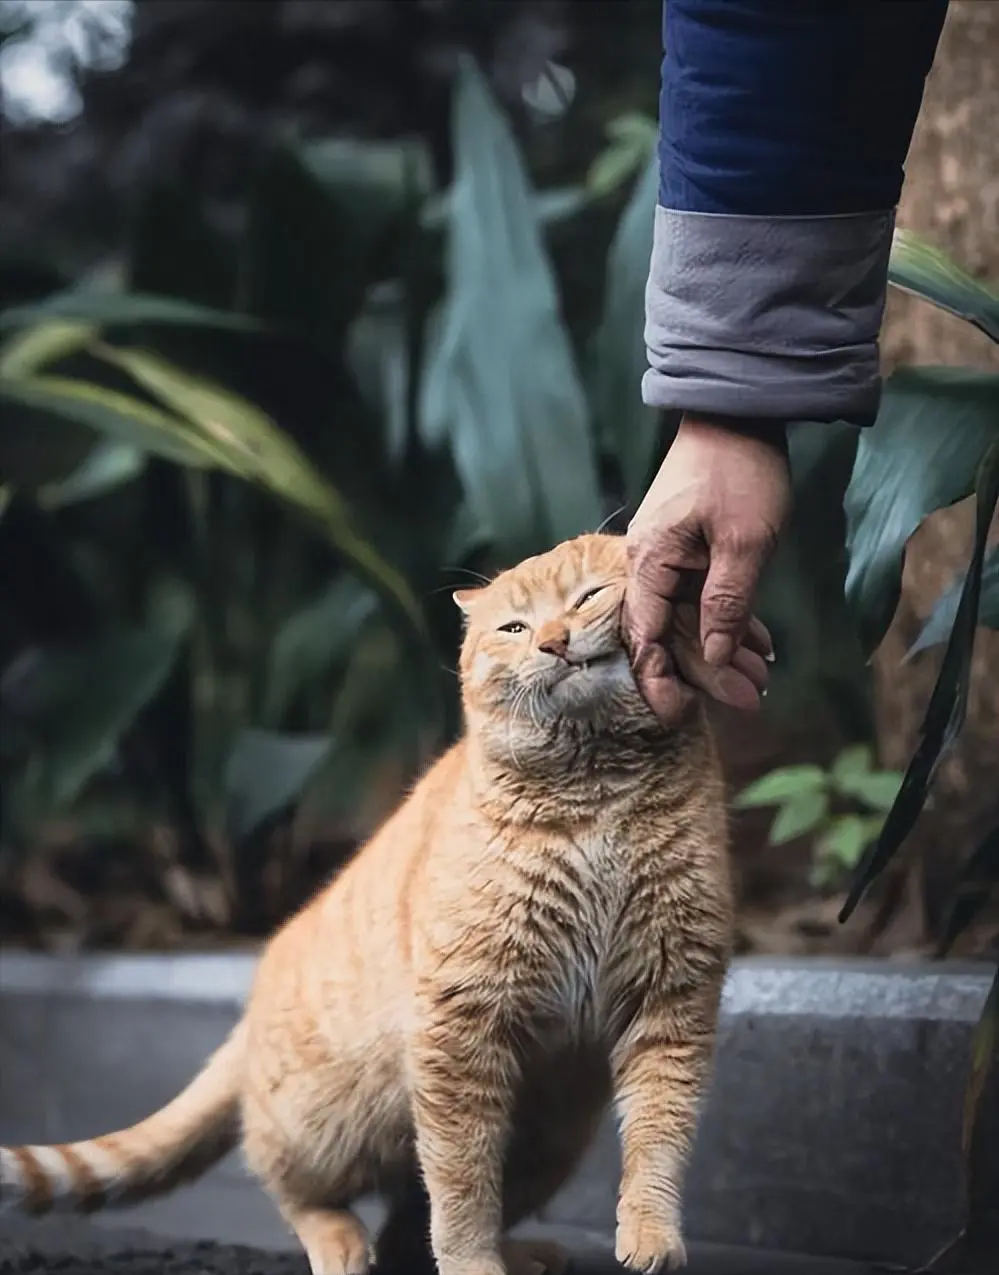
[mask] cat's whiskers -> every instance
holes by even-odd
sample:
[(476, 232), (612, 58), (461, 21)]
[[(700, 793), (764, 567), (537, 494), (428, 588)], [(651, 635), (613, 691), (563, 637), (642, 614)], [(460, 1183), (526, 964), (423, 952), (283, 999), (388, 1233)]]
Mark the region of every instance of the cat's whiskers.
[(541, 706), (540, 701), (542, 688), (539, 685), (535, 684), (531, 686), (528, 701), (528, 711), (532, 725), (540, 732), (544, 731), (545, 727), (541, 717)]
[(527, 699), (529, 685), (520, 685), (515, 692), (507, 719), (507, 745), (516, 769), (523, 769), (514, 744), (514, 727), (518, 717), (520, 709)]

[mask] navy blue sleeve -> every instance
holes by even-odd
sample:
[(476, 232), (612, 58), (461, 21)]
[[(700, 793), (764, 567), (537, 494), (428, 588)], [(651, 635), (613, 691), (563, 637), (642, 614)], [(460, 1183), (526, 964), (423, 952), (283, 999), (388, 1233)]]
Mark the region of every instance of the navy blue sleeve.
[(873, 421), (880, 394), (878, 340), (887, 284), (887, 264), (906, 156), (947, 9), (947, 0), (664, 0), (662, 81), (660, 105), (660, 188), (647, 301), (647, 341), (650, 367), (642, 386), (647, 403), (708, 414), (764, 418)]
[(905, 158), (947, 8), (947, 0), (668, 0), (664, 5), (664, 57), (661, 88), (660, 203), (665, 208), (706, 213), (754, 215), (823, 215), (867, 212), (894, 207), (900, 196)]

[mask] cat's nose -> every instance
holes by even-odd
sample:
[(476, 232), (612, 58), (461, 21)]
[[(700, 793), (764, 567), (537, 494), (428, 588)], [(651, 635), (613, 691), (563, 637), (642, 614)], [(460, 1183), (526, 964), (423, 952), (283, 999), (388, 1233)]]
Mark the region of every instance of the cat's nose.
[(569, 644), (569, 632), (564, 626), (546, 625), (538, 632), (538, 650), (547, 653), (562, 659), (567, 659)]

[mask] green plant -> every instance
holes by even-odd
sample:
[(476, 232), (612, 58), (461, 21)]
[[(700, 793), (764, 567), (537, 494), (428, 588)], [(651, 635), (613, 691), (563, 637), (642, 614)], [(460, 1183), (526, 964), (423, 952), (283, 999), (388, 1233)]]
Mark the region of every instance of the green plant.
[(744, 788), (733, 801), (736, 808), (778, 807), (769, 835), (770, 845), (780, 845), (804, 836), (811, 836), (813, 847), (812, 882), (823, 888), (841, 886), (868, 846), (877, 838), (896, 796), (903, 776), (898, 772), (873, 769), (873, 751), (867, 744), (845, 748), (827, 770), (815, 765), (799, 765), (776, 768)]
[[(877, 424), (861, 436), (844, 499), (847, 524), (846, 601), (856, 620), (866, 653), (873, 652), (884, 637), (898, 602), (905, 545), (922, 520), (937, 509), (973, 495), (976, 503), (976, 526), (971, 558), (964, 580), (942, 597), (909, 656), (932, 645), (944, 645), (938, 676), (923, 719), (919, 742), (878, 835), (861, 854), (840, 916), (847, 920), (866, 889), (903, 844), (923, 809), (940, 762), (959, 735), (965, 722), (975, 634), (979, 624), (996, 625), (994, 560), (986, 558), (986, 544), (999, 497), (999, 376), (952, 368), (904, 368), (889, 378)], [(895, 235), (890, 268), (891, 283), (965, 319), (999, 343), (999, 294), (966, 274), (943, 254), (902, 230)], [(999, 968), (975, 1035), (966, 1101), (963, 1137), (969, 1214), (965, 1230), (948, 1251), (976, 1261), (984, 1215), (974, 1153), (986, 1077), (999, 1061)], [(940, 952), (945, 953), (964, 927), (999, 890), (998, 829), (968, 858), (941, 937)]]
[[(347, 819), (387, 767), (401, 782), (458, 727), (453, 666), (459, 623), (445, 586), (466, 570), (490, 570), (597, 524), (643, 485), (658, 448), (659, 416), (647, 412), (637, 436), (618, 435), (616, 406), (603, 387), (626, 379), (608, 364), (637, 355), (612, 333), (588, 361), (592, 384), (578, 373), (601, 316), (575, 334), (562, 323), (560, 259), (563, 227), (589, 217), (596, 198), (581, 189), (535, 193), (508, 125), (472, 64), (465, 63), (455, 96), (455, 183), (438, 191), (420, 143), (282, 145), (260, 176), (240, 239), (224, 238), (178, 191), (155, 190), (139, 212), (123, 268), (0, 314), (0, 469), (11, 497), (0, 530), (12, 640), (0, 689), (5, 845), (28, 845), (47, 819), (70, 814), (85, 831), (94, 790), (116, 785), (131, 822), (161, 820), (175, 832), (178, 861), (189, 872), (217, 871), (215, 846), (225, 845), (236, 924), (264, 925), (259, 841), (305, 798), (298, 820)], [(652, 228), (626, 212), (615, 237), (607, 309), (639, 313)], [(38, 594), (37, 581), (60, 579), (60, 604)]]
[[(565, 307), (564, 238), (602, 202), (585, 188), (533, 192), (511, 132), (474, 67), (466, 62), (456, 92), (454, 185), (437, 191), (420, 144), (318, 143), (278, 147), (259, 179), (240, 240), (225, 239), (178, 191), (155, 190), (138, 215), (124, 268), (0, 314), (0, 460), (15, 573), (58, 572), (72, 598), (75, 668), (86, 669), (81, 640), (101, 643), (146, 632), (158, 590), (187, 596), (185, 628), (164, 633), (158, 692), (125, 693), (70, 784), (43, 775), (60, 751), (31, 738), (32, 705), (6, 697), (8, 779), (36, 796), (9, 803), (25, 814), (15, 833), (81, 793), (153, 699), (184, 737), (185, 779), (172, 762), (172, 807), (222, 809), (227, 751), (245, 728), (329, 736), (331, 699), (336, 733), (321, 786), (347, 808), (370, 767), (401, 751), (415, 763), (456, 728), (454, 685), (437, 667), (451, 661), (458, 628), (440, 589), (447, 569), (491, 569), (584, 528), (639, 497), (671, 424), (641, 404), (642, 302), (657, 178), (649, 121), (625, 115), (609, 128), (615, 183), (644, 162), (609, 243), (603, 305), (587, 326)], [(789, 665), (827, 682), (861, 725), (866, 711), (862, 661), (884, 633), (897, 599), (905, 541), (927, 512), (968, 494), (994, 434), (996, 378), (950, 369), (906, 369), (889, 378), (878, 423), (870, 432), (805, 424), (792, 432), (792, 459), (800, 497), (794, 526), (764, 592), (764, 612), (783, 640), (776, 701)], [(879, 837), (864, 850), (852, 899), (919, 812), (935, 757), (959, 726), (979, 577), (971, 570), (959, 606), (948, 598), (921, 643), (944, 636), (948, 606), (956, 615), (922, 747)], [(930, 249), (900, 231), (892, 256), (892, 282), (944, 304), (995, 334), (995, 298)], [(11, 593), (22, 605), (20, 655), (64, 631), (38, 632), (24, 580)], [(845, 551), (829, 540), (845, 504)], [(991, 461), (980, 482), (983, 520), (988, 514)], [(152, 501), (164, 501), (170, 516), (150, 527)], [(63, 690), (62, 721), (74, 720)], [(160, 699), (187, 702), (168, 713)]]

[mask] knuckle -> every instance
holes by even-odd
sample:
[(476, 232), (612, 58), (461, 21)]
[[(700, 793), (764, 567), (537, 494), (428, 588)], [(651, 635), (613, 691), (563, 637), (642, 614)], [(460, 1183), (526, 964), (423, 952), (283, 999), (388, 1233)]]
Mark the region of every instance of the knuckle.
[(704, 557), (706, 546), (704, 538), (699, 529), (683, 522), (646, 529), (630, 529), (626, 541), (626, 558), (629, 569), (636, 576), (654, 578), (666, 571), (700, 564), (698, 560)]
[(761, 561), (769, 557), (776, 544), (777, 534), (775, 530), (764, 523), (759, 523), (752, 526), (735, 528), (722, 538), (718, 547), (723, 549), (727, 556), (742, 561)]
[(703, 599), (703, 609), (710, 612), (713, 622), (728, 627), (736, 627), (744, 620), (747, 609), (747, 599), (740, 593), (722, 588), (714, 591)]

